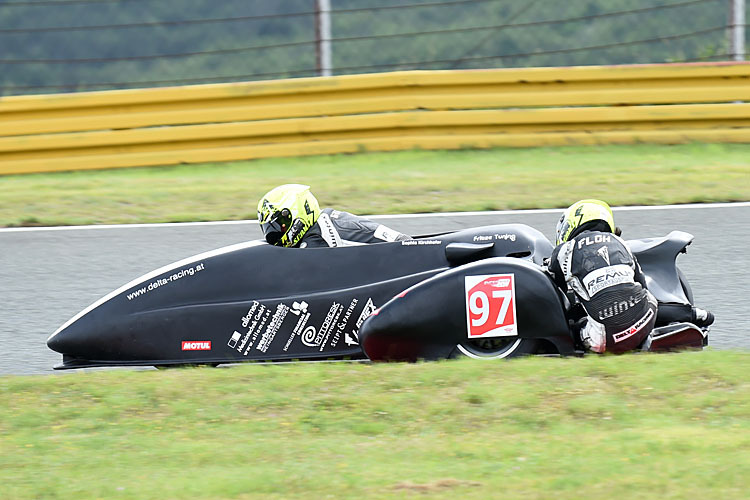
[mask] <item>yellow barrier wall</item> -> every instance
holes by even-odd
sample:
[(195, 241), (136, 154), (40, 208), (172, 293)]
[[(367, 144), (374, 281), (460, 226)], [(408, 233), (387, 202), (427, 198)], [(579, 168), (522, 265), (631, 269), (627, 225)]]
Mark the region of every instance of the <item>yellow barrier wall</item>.
[(0, 174), (175, 164), (317, 154), (413, 149), (448, 149), (470, 147), (525, 146), (650, 142), (654, 143), (709, 142), (750, 142), (750, 102), (750, 67), (750, 63), (699, 64), (403, 72), (197, 86), (0, 98)]

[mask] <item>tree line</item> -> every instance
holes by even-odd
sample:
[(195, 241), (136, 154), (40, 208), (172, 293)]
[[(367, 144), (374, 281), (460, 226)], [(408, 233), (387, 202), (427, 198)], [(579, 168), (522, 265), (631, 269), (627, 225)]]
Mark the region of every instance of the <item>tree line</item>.
[[(46, 93), (315, 76), (316, 68), (315, 0), (286, 0), (272, 3), (264, 0), (79, 0), (35, 1), (9, 0), (0, 2), (0, 95)], [(622, 64), (727, 59), (728, 2), (720, 0), (580, 0), (565, 2), (546, 0), (331, 0), (333, 74), (343, 74), (403, 70)]]

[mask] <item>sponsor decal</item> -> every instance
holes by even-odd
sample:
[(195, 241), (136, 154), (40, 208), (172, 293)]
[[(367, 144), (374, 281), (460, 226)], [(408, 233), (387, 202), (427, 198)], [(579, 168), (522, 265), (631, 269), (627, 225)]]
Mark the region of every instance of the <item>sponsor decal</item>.
[(227, 343), (229, 347), (234, 349), (246, 356), (255, 344), (261, 331), (262, 331), (270, 316), (270, 310), (258, 301), (253, 301), (252, 305), (246, 313), (240, 319), (241, 328), (233, 332)]
[(515, 299), (515, 285), (514, 274), (499, 274), (495, 275), (465, 276), (467, 330), (469, 338), (495, 337), (502, 336), (517, 336), (518, 332)]
[(610, 260), (608, 250), (609, 249), (605, 246), (601, 246), (598, 251), (597, 249), (597, 254), (606, 262), (609, 267), (610, 265)]
[(473, 241), (480, 241), (482, 242), (487, 241), (508, 240), (512, 241), (516, 241), (517, 236), (515, 234), (505, 233), (504, 234), (484, 235), (478, 235), (473, 237)]
[(165, 285), (172, 283), (186, 276), (192, 276), (205, 269), (205, 264), (201, 263), (196, 266), (182, 269), (181, 270), (163, 278), (160, 278), (148, 285), (134, 291), (126, 295), (126, 296), (129, 301)]
[(632, 336), (637, 333), (647, 324), (654, 314), (654, 309), (649, 308), (645, 315), (633, 325), (629, 328), (620, 332), (613, 334), (613, 338), (615, 343), (620, 342)]
[(633, 282), (634, 272), (628, 265), (622, 264), (610, 266), (594, 270), (588, 274), (583, 278), (582, 283), (590, 296), (592, 296), (604, 289), (620, 284)]
[(349, 346), (359, 346), (359, 341), (358, 332), (359, 331), (355, 330), (354, 331), (346, 333), (345, 336), (345, 343)]
[[(321, 352), (327, 345), (332, 332), (343, 310), (343, 306), (339, 303), (334, 302), (321, 327), (318, 333), (318, 338), (320, 338), (319, 349)], [(331, 345), (336, 345), (338, 341), (337, 333), (332, 340)]]
[(359, 346), (358, 331), (365, 319), (377, 309), (370, 297), (368, 299), (358, 317), (355, 312), (362, 302), (361, 298), (353, 298), (346, 309), (339, 302), (334, 302), (329, 309), (320, 327), (309, 324), (311, 313), (307, 311), (309, 306), (306, 302), (294, 303), (288, 312), (299, 317), (282, 350), (287, 351), (291, 348), (295, 338), (299, 338), (303, 345), (323, 351), (326, 347), (335, 348), (343, 340), (348, 347)]
[(286, 234), (286, 237), (289, 242), (293, 242), (297, 237), (301, 231), (305, 229), (305, 223), (300, 219), (295, 219)]
[(401, 241), (402, 246), (413, 246), (434, 245), (438, 245), (442, 244), (442, 240), (424, 240), (418, 239), (420, 240), (405, 240)]
[(500, 288), (504, 288), (502, 289), (508, 288), (511, 280), (510, 278), (500, 278), (496, 279), (486, 280), (484, 284), (491, 287)]
[(562, 247), (558, 256), (558, 263), (559, 263), (564, 276), (566, 280), (570, 277), (570, 269), (572, 262), (572, 251), (574, 247), (574, 242), (566, 242)]
[(289, 312), (298, 316), (302, 313), (306, 313), (309, 305), (306, 301), (298, 302), (294, 301), (296, 302), (293, 302), (292, 307)]
[(211, 350), (211, 341), (182, 341), (182, 351), (206, 351)]
[(241, 319), (241, 323), (243, 328), (247, 328), (253, 320), (257, 321), (260, 317), (254, 317), (258, 311), (258, 308), (264, 309), (265, 306), (261, 305), (258, 301), (254, 301), (251, 307), (245, 315)]
[[(250, 351), (257, 341), (261, 331), (263, 330), (271, 315), (271, 310), (262, 305), (263, 308), (257, 313), (253, 321), (250, 325), (250, 327), (239, 347), (245, 349), (241, 352), (246, 356)], [(260, 319), (256, 319), (259, 315)]]
[(287, 305), (280, 303), (276, 307), (276, 309), (266, 329), (258, 343), (256, 349), (264, 353), (268, 350), (290, 309)]
[[(343, 309), (343, 305), (335, 301), (331, 306), (320, 328), (316, 330), (315, 326), (309, 326), (302, 332), (301, 339), (303, 343), (309, 347), (317, 347), (322, 352), (327, 344), (332, 331), (334, 328)], [(336, 337), (333, 341), (337, 343), (338, 339)]]
[(368, 298), (368, 299), (355, 325), (358, 330), (366, 318), (374, 312), (378, 308), (374, 304), (372, 298)]
[(619, 301), (613, 303), (608, 307), (605, 308), (598, 313), (598, 317), (601, 321), (612, 317), (615, 315), (620, 314), (626, 311), (632, 307), (639, 303), (634, 296), (630, 296), (627, 300)]
[(304, 339), (305, 338), (310, 339), (315, 337), (315, 328), (311, 326), (306, 328), (306, 326), (311, 314), (307, 312), (308, 304), (304, 302), (294, 302), (290, 311), (290, 313), (297, 315), (299, 318), (292, 331), (292, 332), (283, 349), (286, 353), (291, 345), (295, 337), (299, 336)]
[(367, 318), (373, 314), (378, 310), (377, 306), (372, 302), (372, 297), (370, 297), (365, 304), (365, 306), (359, 314), (359, 318), (357, 318), (357, 322), (354, 325), (358, 331)]
[(338, 343), (338, 341), (343, 335), (347, 345), (355, 345), (352, 343), (352, 338), (349, 333), (344, 333), (344, 331), (347, 327), (348, 322), (352, 314), (358, 303), (358, 299), (354, 298), (350, 303), (350, 304), (337, 326), (337, 330), (336, 335), (333, 342), (331, 343), (331, 347), (335, 347)]
[(377, 308), (374, 304), (372, 298), (368, 298), (358, 318), (354, 324), (352, 331), (345, 334), (344, 340), (347, 345), (350, 346), (360, 345), (360, 342), (358, 332), (365, 320), (371, 315), (376, 314)]
[(598, 244), (603, 243), (607, 243), (611, 242), (611, 235), (607, 234), (598, 234), (591, 236), (587, 236), (578, 240), (577, 241), (577, 245), (579, 249), (586, 245)]
[(316, 341), (317, 335), (317, 329), (313, 326), (309, 326), (302, 332), (301, 339), (304, 344), (310, 347), (316, 347), (319, 345), (319, 341)]
[(236, 346), (239, 340), (242, 336), (243, 335), (235, 330), (232, 336), (228, 342), (226, 343), (229, 347), (234, 349)]
[(343, 246), (343, 242), (338, 232), (333, 225), (330, 218), (326, 213), (322, 213), (319, 217), (317, 222), (321, 231), (321, 235), (322, 237), (330, 247), (338, 247)]

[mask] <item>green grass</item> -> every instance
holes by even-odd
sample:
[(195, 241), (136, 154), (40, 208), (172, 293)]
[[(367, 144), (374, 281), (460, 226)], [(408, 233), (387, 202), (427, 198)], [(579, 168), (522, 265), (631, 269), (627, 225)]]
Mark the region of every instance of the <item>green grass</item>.
[(255, 218), (257, 199), (275, 185), (294, 182), (311, 185), (322, 206), (330, 206), (360, 214), (379, 214), (563, 207), (582, 197), (599, 197), (615, 205), (658, 204), (750, 200), (750, 144), (691, 144), (674, 146), (648, 145), (444, 151), (418, 151), (261, 160), (229, 163), (10, 176), (0, 177), (0, 225), (48, 225), (229, 220)]
[(496, 362), (465, 360), (434, 363), (365, 365), (357, 364), (240, 365), (227, 369), (180, 369), (164, 371), (104, 371), (50, 376), (0, 377), (0, 488), (2, 499), (111, 498), (133, 499), (372, 498), (640, 499), (746, 498), (750, 487), (750, 352), (705, 352), (667, 355), (592, 356), (581, 359), (541, 358)]

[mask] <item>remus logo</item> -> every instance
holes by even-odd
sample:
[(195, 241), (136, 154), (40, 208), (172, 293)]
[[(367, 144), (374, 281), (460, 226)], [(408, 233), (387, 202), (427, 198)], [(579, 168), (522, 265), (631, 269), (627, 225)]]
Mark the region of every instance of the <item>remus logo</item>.
[(211, 350), (211, 341), (182, 341), (182, 350), (185, 351), (207, 350)]

